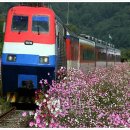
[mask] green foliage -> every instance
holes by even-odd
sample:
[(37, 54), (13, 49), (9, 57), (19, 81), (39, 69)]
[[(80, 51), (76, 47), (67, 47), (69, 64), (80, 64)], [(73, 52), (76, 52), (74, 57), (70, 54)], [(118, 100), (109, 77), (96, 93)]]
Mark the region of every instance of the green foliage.
[(0, 42), (0, 57), (1, 57), (3, 45), (3, 42)]
[(78, 28), (74, 25), (70, 24), (66, 26), (73, 32), (78, 33)]
[(121, 49), (121, 58), (124, 59), (128, 59), (130, 62), (130, 48), (126, 49), (122, 48), (124, 49)]
[(2, 32), (3, 28), (3, 22), (0, 22), (0, 32)]
[(0, 112), (4, 113), (4, 112), (8, 111), (11, 107), (11, 104), (8, 102), (7, 102), (5, 98), (1, 97), (0, 98)]
[(0, 97), (0, 105), (4, 104), (6, 102), (5, 99)]

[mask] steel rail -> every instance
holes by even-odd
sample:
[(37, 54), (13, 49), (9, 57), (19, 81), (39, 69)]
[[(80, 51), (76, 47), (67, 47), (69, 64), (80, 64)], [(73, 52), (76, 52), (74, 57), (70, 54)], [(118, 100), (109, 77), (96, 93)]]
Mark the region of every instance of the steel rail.
[(12, 108), (6, 112), (0, 115), (0, 122), (4, 117), (5, 119), (8, 115), (16, 110), (16, 107), (14, 107)]

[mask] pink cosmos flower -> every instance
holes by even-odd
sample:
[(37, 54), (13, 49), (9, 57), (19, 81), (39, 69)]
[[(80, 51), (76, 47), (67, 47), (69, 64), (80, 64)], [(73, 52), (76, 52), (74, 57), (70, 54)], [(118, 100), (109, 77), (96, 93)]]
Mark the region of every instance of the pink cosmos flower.
[(39, 83), (40, 84), (42, 84), (43, 83), (41, 79)]
[(34, 122), (30, 121), (32, 122), (29, 122), (29, 126), (32, 127), (34, 126)]
[(22, 115), (24, 117), (28, 116), (27, 115), (27, 112), (23, 112)]
[(128, 93), (128, 97), (130, 97), (130, 93)]
[(40, 119), (38, 116), (36, 119), (36, 123), (39, 124), (41, 120)]
[(42, 124), (39, 123), (38, 126), (40, 128), (42, 128)]
[(104, 115), (104, 113), (100, 113), (98, 116), (98, 118), (102, 118)]

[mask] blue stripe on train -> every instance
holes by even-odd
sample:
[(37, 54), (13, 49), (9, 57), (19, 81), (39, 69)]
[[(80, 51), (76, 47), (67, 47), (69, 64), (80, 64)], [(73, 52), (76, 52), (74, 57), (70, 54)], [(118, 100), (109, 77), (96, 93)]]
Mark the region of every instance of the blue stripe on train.
[(43, 67), (41, 66), (46, 67), (55, 67), (56, 65), (56, 56), (55, 55), (49, 56), (49, 64), (40, 64), (39, 61), (39, 56), (37, 55), (23, 54), (15, 54), (16, 56), (16, 62), (11, 62), (7, 61), (7, 56), (8, 54), (7, 53), (3, 53), (2, 56), (2, 64), (5, 65), (17, 65), (32, 66), (39, 66)]

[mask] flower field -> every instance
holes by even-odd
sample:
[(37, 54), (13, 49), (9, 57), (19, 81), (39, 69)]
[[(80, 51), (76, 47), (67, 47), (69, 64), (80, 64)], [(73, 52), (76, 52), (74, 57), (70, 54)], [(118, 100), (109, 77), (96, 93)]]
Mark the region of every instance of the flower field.
[[(82, 70), (71, 69), (67, 71), (62, 67), (58, 72), (58, 78), (57, 82), (52, 81), (52, 86), (48, 84), (47, 80), (43, 79), (40, 81), (41, 89), (36, 91), (36, 99), (35, 101), (38, 107), (33, 115), (32, 113), (33, 119), (29, 124), (30, 127), (51, 128), (61, 128), (59, 127), (68, 128), (90, 128), (97, 127), (95, 128), (104, 127), (119, 128), (121, 127), (126, 128), (130, 127), (130, 66), (127, 62), (122, 64), (116, 65), (114, 67), (104, 68), (96, 68), (95, 70), (91, 71), (86, 74), (81, 71)], [(49, 85), (50, 89), (46, 93), (43, 91), (45, 86)]]

